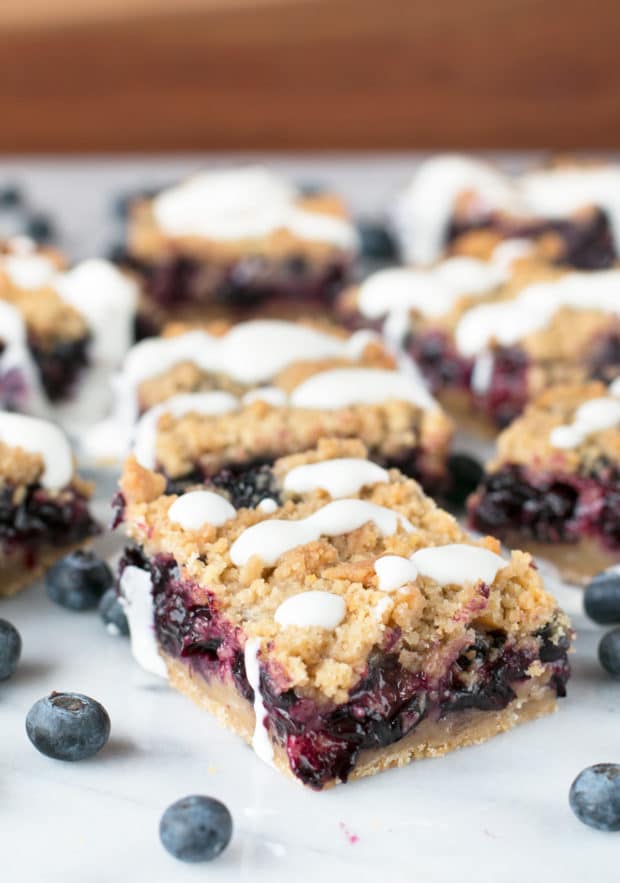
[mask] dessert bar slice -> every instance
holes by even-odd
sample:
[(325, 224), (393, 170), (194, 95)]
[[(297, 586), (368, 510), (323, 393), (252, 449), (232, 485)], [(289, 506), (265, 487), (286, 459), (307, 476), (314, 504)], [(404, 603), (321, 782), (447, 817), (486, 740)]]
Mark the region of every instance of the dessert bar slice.
[(490, 261), (461, 257), (450, 258), (427, 270), (397, 268), (380, 271), (340, 297), (339, 314), (351, 324), (383, 325), (386, 336), (397, 339), (417, 364), (433, 392), (460, 423), (482, 434), (504, 427), (522, 412), (524, 406), (551, 383), (573, 382), (590, 378), (612, 379), (620, 370), (620, 271), (567, 272), (519, 255), (518, 244), (505, 242)]
[(144, 282), (144, 317), (153, 325), (161, 324), (166, 317), (195, 313), (202, 315), (234, 310), (243, 312), (277, 308), (288, 314), (291, 308), (326, 307), (347, 278), (358, 247), (356, 232), (339, 199), (332, 194), (304, 195), (293, 186), (262, 166), (202, 172), (151, 198), (137, 200), (130, 211), (127, 239), (127, 258), (131, 267), (139, 272)]
[(89, 502), (93, 489), (91, 484), (82, 480), (75, 472), (73, 457), (69, 444), (60, 429), (52, 423), (29, 416), (0, 412), (0, 596), (11, 595), (36, 579), (56, 560), (81, 545), (100, 531), (89, 510)]
[(408, 261), (425, 264), (435, 261), (446, 251), (483, 255), (501, 240), (518, 238), (530, 241), (535, 252), (551, 261), (581, 269), (602, 269), (612, 265), (620, 252), (620, 165), (603, 163), (561, 162), (516, 176), (505, 174), (493, 165), (477, 158), (455, 155), (435, 156), (421, 164), (402, 196), (396, 212), (403, 254)]
[(5, 408), (45, 416), (51, 404), (63, 403), (76, 395), (88, 369), (110, 369), (116, 367), (132, 342), (137, 293), (137, 285), (110, 263), (100, 260), (85, 261), (68, 270), (63, 269), (63, 259), (57, 252), (37, 247), (28, 239), (7, 240), (0, 248), (0, 404)]
[(607, 386), (599, 382), (550, 388), (526, 409), (525, 413), (499, 436), (496, 458), (490, 463), (480, 486), (469, 501), (471, 525), (481, 531), (491, 531), (509, 543), (520, 544), (555, 563), (566, 579), (583, 583), (601, 570), (620, 561), (620, 379)]
[(429, 394), (416, 371), (397, 371), (396, 362), (376, 334), (363, 331), (352, 334), (277, 320), (255, 320), (225, 329), (219, 336), (200, 329), (140, 343), (129, 353), (116, 386), (118, 394), (116, 414), (92, 433), (91, 454), (102, 457), (122, 440), (132, 436), (136, 456), (145, 467), (162, 471), (175, 491), (204, 480), (226, 484), (231, 475), (255, 484), (261, 465), (278, 457), (314, 446), (322, 436), (359, 437), (368, 445), (372, 458), (385, 465), (398, 465), (434, 488), (445, 478), (447, 453), (452, 433), (452, 424)]
[(490, 538), (477, 542), (398, 470), (384, 470), (367, 459), (359, 443), (326, 441), (316, 450), (277, 461), (272, 465), (273, 498), (253, 508), (235, 508), (233, 496), (202, 489), (179, 496), (165, 494), (165, 479), (128, 459), (120, 486), (126, 499), (125, 528), (134, 545), (127, 549), (120, 566), (120, 589), (128, 612), (134, 648), (143, 663), (169, 676), (171, 683), (252, 744), (259, 758), (316, 790), (481, 741), (553, 709), (565, 690), (570, 627), (525, 552), (501, 557), (498, 542)]

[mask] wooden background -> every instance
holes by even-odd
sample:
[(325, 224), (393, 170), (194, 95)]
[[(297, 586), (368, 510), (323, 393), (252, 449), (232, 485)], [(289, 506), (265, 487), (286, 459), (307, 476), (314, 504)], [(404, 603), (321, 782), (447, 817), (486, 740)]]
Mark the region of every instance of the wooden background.
[(105, 0), (5, 0), (0, 6), (0, 152), (92, 152), (230, 149), (530, 148), (535, 147), (614, 149), (620, 146), (620, 0), (342, 0)]

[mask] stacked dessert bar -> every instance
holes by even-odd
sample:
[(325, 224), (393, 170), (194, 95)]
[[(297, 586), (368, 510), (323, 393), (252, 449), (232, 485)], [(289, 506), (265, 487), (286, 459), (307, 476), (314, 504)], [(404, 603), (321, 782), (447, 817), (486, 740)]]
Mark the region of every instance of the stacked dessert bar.
[(252, 744), (259, 758), (315, 790), (481, 741), (553, 709), (565, 687), (570, 629), (527, 554), (516, 551), (504, 558), (496, 540), (475, 541), (445, 512), (424, 495), (418, 484), (395, 469), (386, 470), (368, 459), (359, 441), (330, 440), (307, 452), (272, 461), (264, 473), (270, 497), (247, 499), (244, 487), (196, 488), (180, 496), (166, 492), (166, 478), (129, 458), (121, 482), (126, 532), (132, 543), (121, 560), (120, 587), (132, 628), (134, 644), (145, 664), (168, 672), (171, 683)]

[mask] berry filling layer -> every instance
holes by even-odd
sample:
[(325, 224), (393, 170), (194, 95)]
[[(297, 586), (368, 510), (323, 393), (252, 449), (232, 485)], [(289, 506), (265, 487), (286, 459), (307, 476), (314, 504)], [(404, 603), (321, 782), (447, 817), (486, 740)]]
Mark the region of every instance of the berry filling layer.
[[(334, 780), (346, 781), (364, 750), (385, 748), (411, 734), (422, 720), (439, 723), (450, 715), (476, 710), (489, 712), (503, 710), (516, 696), (516, 690), (529, 679), (528, 668), (538, 660), (545, 668), (551, 689), (562, 697), (570, 671), (567, 660), (568, 640), (553, 620), (544, 628), (512, 645), (503, 632), (470, 630), (471, 639), (454, 658), (454, 652), (446, 653), (446, 667), (442, 676), (430, 678), (423, 672), (405, 670), (393, 649), (398, 634), (388, 633), (384, 647), (377, 647), (367, 662), (366, 670), (344, 704), (322, 704), (285, 687), (281, 673), (260, 665), (260, 689), (265, 715), (264, 723), (273, 741), (285, 750), (293, 774), (305, 784), (317, 789)], [(218, 610), (216, 599), (208, 590), (183, 579), (175, 560), (160, 556), (148, 561), (138, 549), (127, 549), (119, 568), (131, 565), (150, 571), (153, 587), (155, 631), (160, 648), (167, 656), (184, 661), (194, 673), (208, 682), (214, 678), (232, 685), (250, 703), (255, 697), (246, 674), (242, 645), (245, 641), (241, 629), (228, 622)]]
[(472, 220), (453, 220), (448, 233), (448, 243), (469, 232), (479, 229), (496, 230), (504, 239), (536, 239), (547, 234), (554, 234), (560, 238), (562, 247), (557, 257), (557, 264), (564, 264), (583, 270), (598, 270), (611, 267), (616, 259), (613, 237), (607, 216), (602, 210), (597, 210), (579, 220), (559, 219), (520, 221), (501, 215), (490, 215)]
[(342, 288), (347, 276), (346, 264), (337, 262), (327, 265), (316, 266), (301, 255), (292, 255), (284, 260), (275, 262), (258, 257), (247, 257), (225, 268), (183, 257), (175, 257), (153, 264), (133, 263), (132, 267), (143, 275), (147, 297), (160, 307), (167, 309), (207, 302), (242, 309), (250, 309), (262, 304), (298, 298), (328, 305)]
[(477, 530), (505, 536), (514, 532), (543, 543), (574, 543), (584, 537), (595, 539), (606, 549), (612, 552), (620, 552), (620, 471), (612, 464), (599, 462), (589, 474), (538, 472), (516, 465), (505, 465), (499, 470), (486, 476), (469, 502), (470, 524)]
[(75, 340), (57, 343), (50, 348), (40, 346), (32, 340), (29, 345), (33, 356), (38, 368), (42, 385), (47, 395), (52, 402), (60, 401), (69, 397), (76, 387), (80, 374), (89, 364), (88, 350), (90, 342), (90, 337), (86, 336)]
[(418, 336), (412, 335), (406, 344), (409, 353), (419, 366), (433, 393), (440, 394), (450, 389), (460, 390), (470, 395), (476, 410), (486, 415), (496, 427), (503, 428), (522, 412), (528, 398), (528, 357), (520, 347), (502, 347), (494, 350), (492, 365), (483, 390), (475, 391), (473, 387), (474, 360), (461, 356), (448, 336), (439, 332), (430, 332)]
[(31, 485), (16, 492), (15, 487), (5, 486), (0, 491), (0, 543), (5, 554), (22, 552), (27, 566), (34, 566), (37, 562), (38, 549), (48, 546), (68, 546), (98, 534), (100, 529), (90, 514), (87, 498), (71, 487), (52, 493), (38, 485)]

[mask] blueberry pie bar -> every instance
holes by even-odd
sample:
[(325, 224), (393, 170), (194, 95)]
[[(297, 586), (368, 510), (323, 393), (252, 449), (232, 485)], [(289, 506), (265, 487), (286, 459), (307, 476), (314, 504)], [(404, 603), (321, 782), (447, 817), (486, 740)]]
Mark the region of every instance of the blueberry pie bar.
[(45, 416), (50, 406), (65, 402), (74, 397), (85, 375), (86, 368), (113, 368), (119, 363), (132, 341), (137, 285), (105, 260), (89, 260), (65, 270), (61, 255), (49, 249), (38, 248), (28, 239), (13, 239), (0, 246), (0, 403), (3, 408)]
[(501, 241), (516, 238), (530, 242), (534, 251), (551, 261), (581, 269), (602, 269), (613, 265), (620, 252), (620, 165), (564, 161), (513, 176), (504, 173), (493, 165), (477, 158), (455, 155), (439, 155), (422, 163), (399, 201), (396, 220), (404, 256), (409, 262), (425, 264), (433, 262), (446, 252), (484, 253)]
[(367, 444), (372, 458), (384, 465), (397, 465), (432, 488), (442, 484), (452, 431), (451, 422), (437, 405), (414, 370), (402, 372), (377, 336), (364, 330), (351, 335), (278, 320), (255, 320), (228, 328), (220, 335), (197, 329), (166, 338), (144, 340), (128, 354), (117, 388), (119, 394), (115, 416), (93, 432), (91, 454), (103, 458), (115, 442), (131, 434), (136, 455), (144, 467), (164, 472), (171, 490), (202, 482), (227, 482), (232, 473), (237, 481), (275, 458), (312, 447), (322, 436), (359, 437)]
[(146, 318), (156, 325), (166, 317), (191, 314), (212, 315), (223, 311), (287, 310), (292, 307), (327, 307), (348, 276), (358, 249), (357, 234), (337, 196), (325, 193), (306, 195), (264, 167), (248, 167), (199, 173), (151, 198), (136, 200), (129, 212), (126, 261), (143, 279)]
[(526, 409), (525, 413), (499, 436), (496, 457), (489, 465), (480, 486), (469, 500), (471, 526), (483, 532), (490, 531), (511, 544), (519, 544), (555, 563), (565, 579), (582, 583), (603, 569), (620, 562), (620, 383), (618, 379), (608, 386), (598, 382), (550, 388)]
[(278, 460), (270, 468), (272, 495), (268, 503), (235, 505), (235, 496), (203, 488), (178, 496), (165, 494), (165, 479), (128, 459), (120, 486), (126, 499), (125, 530), (132, 541), (120, 563), (120, 592), (129, 617), (134, 652), (141, 662), (212, 713), (254, 747), (260, 759), (316, 790), (479, 742), (552, 710), (566, 689), (570, 627), (526, 553), (499, 554), (499, 543), (490, 537), (475, 543), (451, 516), (437, 507), (411, 478), (368, 461), (359, 442), (331, 441), (310, 452)]
[(81, 545), (100, 531), (89, 510), (89, 502), (93, 489), (91, 484), (82, 480), (75, 472), (72, 451), (64, 435), (55, 424), (33, 417), (0, 411), (0, 596), (10, 596), (36, 579), (56, 560)]
[(339, 303), (340, 316), (351, 325), (383, 326), (386, 335), (399, 343), (416, 362), (434, 394), (461, 423), (481, 434), (504, 427), (520, 414), (530, 400), (552, 383), (574, 382), (590, 378), (613, 379), (620, 371), (620, 271), (567, 272), (522, 256), (514, 243), (504, 243), (489, 261), (468, 257), (452, 257), (428, 269), (393, 268), (369, 276), (361, 285), (342, 294)]

